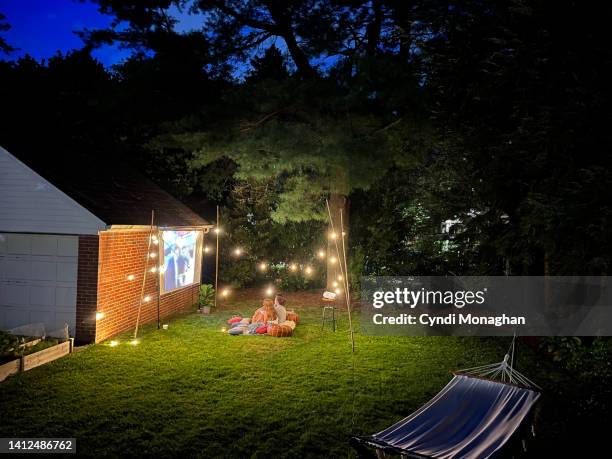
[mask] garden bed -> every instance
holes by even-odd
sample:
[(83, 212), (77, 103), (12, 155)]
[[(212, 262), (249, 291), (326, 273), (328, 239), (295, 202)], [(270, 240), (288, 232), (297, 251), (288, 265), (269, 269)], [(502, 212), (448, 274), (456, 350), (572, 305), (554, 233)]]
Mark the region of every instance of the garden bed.
[(4, 380), (8, 377), (22, 371), (26, 371), (57, 359), (73, 351), (73, 339), (66, 340), (61, 342), (57, 339), (43, 339), (37, 338), (15, 345), (0, 356), (0, 382)]

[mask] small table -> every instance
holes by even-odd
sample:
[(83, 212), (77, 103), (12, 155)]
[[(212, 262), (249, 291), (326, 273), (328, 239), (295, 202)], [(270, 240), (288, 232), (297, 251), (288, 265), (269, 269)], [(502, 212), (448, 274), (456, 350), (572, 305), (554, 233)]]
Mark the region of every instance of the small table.
[[(332, 326), (332, 329), (335, 333), (336, 329), (336, 321), (337, 323), (336, 314), (335, 299), (330, 299), (323, 297), (322, 300), (323, 304), (322, 313), (322, 331), (324, 328), (326, 322), (331, 322)], [(331, 317), (327, 317), (327, 312), (331, 312)]]

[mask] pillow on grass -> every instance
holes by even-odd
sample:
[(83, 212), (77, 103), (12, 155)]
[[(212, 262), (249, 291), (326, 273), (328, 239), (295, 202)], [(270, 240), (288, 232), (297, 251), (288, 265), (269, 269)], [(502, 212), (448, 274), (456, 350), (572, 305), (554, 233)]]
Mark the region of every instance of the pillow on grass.
[(299, 316), (294, 312), (287, 312), (286, 319), (294, 322), (297, 324), (299, 321)]
[(235, 316), (231, 318), (226, 322), (229, 324), (233, 324), (241, 321), (242, 319), (243, 318), (239, 316)]
[(265, 325), (256, 328), (255, 333), (258, 334), (265, 334), (267, 333), (268, 327)]
[(287, 337), (291, 336), (293, 331), (291, 327), (286, 325), (278, 325), (274, 324), (269, 326), (268, 327), (268, 334), (269, 336), (280, 337)]
[(247, 328), (243, 326), (240, 326), (232, 328), (227, 332), (231, 335), (243, 335), (246, 329)]

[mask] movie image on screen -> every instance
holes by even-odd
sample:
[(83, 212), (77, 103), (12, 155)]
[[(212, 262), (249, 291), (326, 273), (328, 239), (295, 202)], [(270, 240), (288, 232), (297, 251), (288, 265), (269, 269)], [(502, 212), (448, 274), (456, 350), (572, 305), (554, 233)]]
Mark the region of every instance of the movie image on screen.
[(162, 231), (163, 251), (163, 280), (162, 284), (164, 292), (169, 292), (176, 289), (193, 284), (199, 280), (200, 262), (200, 232), (196, 231)]

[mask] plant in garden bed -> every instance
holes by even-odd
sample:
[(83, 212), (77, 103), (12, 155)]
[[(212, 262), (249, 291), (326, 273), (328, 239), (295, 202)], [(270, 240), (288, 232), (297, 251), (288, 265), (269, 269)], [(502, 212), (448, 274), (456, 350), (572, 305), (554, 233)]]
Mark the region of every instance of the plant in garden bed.
[(19, 355), (18, 353), (20, 341), (18, 337), (2, 331), (0, 331), (0, 364), (12, 360)]
[(0, 364), (14, 360), (19, 357), (31, 354), (56, 345), (60, 342), (56, 339), (51, 338), (43, 339), (32, 337), (13, 335), (6, 332), (0, 331)]

